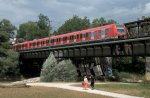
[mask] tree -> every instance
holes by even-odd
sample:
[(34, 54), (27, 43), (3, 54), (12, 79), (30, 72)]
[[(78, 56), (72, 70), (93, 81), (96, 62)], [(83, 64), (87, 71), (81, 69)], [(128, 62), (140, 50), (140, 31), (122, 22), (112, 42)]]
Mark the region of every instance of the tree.
[(91, 26), (92, 24), (92, 27), (102, 26), (107, 24), (116, 23), (117, 23), (115, 20), (111, 19), (107, 20), (102, 17), (101, 18), (97, 18), (93, 20)]
[(8, 43), (9, 39), (9, 32), (10, 32), (16, 29), (15, 26), (13, 26), (9, 20), (5, 19), (4, 18), (1, 22), (0, 20), (0, 78), (6, 78), (12, 76), (10, 77), (18, 75), (19, 71), (18, 64), (18, 53), (14, 52), (15, 51), (10, 50), (10, 44)]
[(84, 17), (83, 19), (79, 17), (76, 15), (75, 15), (70, 19), (66, 20), (64, 24), (59, 28), (58, 27), (57, 34), (65, 34), (65, 33), (77, 31), (89, 28), (90, 27), (90, 23), (89, 19), (86, 18), (88, 17)]
[(52, 28), (50, 22), (49, 18), (46, 16), (42, 14), (41, 14), (37, 17), (39, 17), (39, 19), (37, 23), (37, 24), (39, 28), (39, 37), (41, 38), (49, 36), (49, 34)]
[(21, 38), (25, 40), (25, 41), (30, 40), (32, 40), (38, 38), (39, 33), (38, 35), (38, 29), (37, 22), (35, 22), (29, 21), (29, 22), (21, 24), (19, 27), (19, 30), (17, 32), (17, 36), (18, 40)]
[(10, 38), (14, 37), (12, 35), (14, 34), (14, 30), (16, 30), (16, 27), (12, 25), (10, 21), (6, 19), (2, 19), (4, 20), (0, 21), (0, 31), (4, 31), (8, 33), (9, 37)]
[(52, 28), (51, 27), (50, 21), (48, 17), (43, 15), (44, 14), (41, 14), (37, 17), (39, 18), (37, 22), (29, 21), (20, 25), (19, 28), (19, 30), (17, 32), (17, 38), (18, 42), (32, 40), (42, 38), (47, 37), (49, 36), (49, 32), (50, 32)]

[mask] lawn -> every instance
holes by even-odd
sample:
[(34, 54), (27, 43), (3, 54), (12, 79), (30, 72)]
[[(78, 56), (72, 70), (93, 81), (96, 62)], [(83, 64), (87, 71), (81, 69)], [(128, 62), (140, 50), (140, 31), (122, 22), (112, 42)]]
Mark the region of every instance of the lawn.
[(112, 98), (110, 97), (102, 96), (100, 95), (92, 94), (81, 92), (74, 91), (61, 89), (57, 88), (40, 87), (30, 87), (28, 88), (0, 88), (0, 98)]
[[(150, 98), (150, 83), (106, 83), (102, 84), (97, 84), (95, 85), (95, 89), (100, 90), (113, 92), (117, 93), (130, 95), (142, 97), (146, 98)], [(75, 86), (81, 86), (80, 84), (76, 84)]]

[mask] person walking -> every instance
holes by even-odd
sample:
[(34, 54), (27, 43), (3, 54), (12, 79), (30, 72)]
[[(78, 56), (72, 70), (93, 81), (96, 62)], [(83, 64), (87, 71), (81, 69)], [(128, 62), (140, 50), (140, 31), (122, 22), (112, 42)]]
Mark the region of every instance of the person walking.
[(86, 90), (88, 89), (88, 84), (89, 86), (88, 81), (88, 80), (86, 76), (84, 76), (83, 88)]
[(95, 79), (95, 78), (92, 74), (91, 76), (91, 85), (90, 83), (91, 87), (92, 91), (94, 89)]

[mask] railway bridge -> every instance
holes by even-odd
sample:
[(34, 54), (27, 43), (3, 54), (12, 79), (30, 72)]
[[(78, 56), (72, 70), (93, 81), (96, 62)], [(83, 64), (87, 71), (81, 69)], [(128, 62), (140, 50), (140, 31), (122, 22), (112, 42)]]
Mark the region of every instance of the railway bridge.
[[(45, 60), (49, 55), (51, 51), (58, 60), (65, 59), (71, 59), (75, 65), (79, 76), (85, 76), (83, 75), (93, 74), (97, 76), (104, 75), (104, 71), (106, 70), (106, 66), (111, 66), (111, 57), (132, 56), (141, 56), (146, 57), (146, 62), (147, 70), (150, 71), (149, 65), (150, 60), (149, 60), (148, 56), (150, 56), (150, 39), (149, 34), (150, 36), (150, 32), (149, 27), (146, 31), (148, 32), (142, 32), (142, 28), (150, 26), (150, 21), (150, 20), (140, 20), (134, 22), (126, 23), (124, 24), (126, 25), (128, 34), (127, 33), (127, 38), (118, 40), (107, 41), (103, 40), (103, 41), (90, 42), (78, 44), (61, 45), (57, 46), (48, 47), (33, 49), (29, 49), (21, 51), (19, 51), (20, 55), (20, 66), (26, 66), (27, 69), (31, 69), (31, 72), (35, 71), (35, 73), (40, 73), (40, 70), (42, 65)], [(34, 65), (34, 67), (33, 68), (37, 67), (37, 70), (33, 69), (32, 68), (30, 65)], [(133, 28), (137, 30), (136, 31), (136, 32), (132, 32), (130, 31), (134, 31)], [(105, 63), (105, 64), (102, 63), (106, 62)]]

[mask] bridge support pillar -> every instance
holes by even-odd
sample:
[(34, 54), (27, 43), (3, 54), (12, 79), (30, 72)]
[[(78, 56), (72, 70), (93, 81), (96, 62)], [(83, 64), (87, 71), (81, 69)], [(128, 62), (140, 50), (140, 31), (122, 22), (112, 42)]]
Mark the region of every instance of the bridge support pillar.
[(145, 65), (146, 69), (146, 76), (145, 76), (147, 81), (150, 81), (150, 57), (146, 57), (146, 61)]
[(106, 77), (111, 77), (112, 75), (112, 58), (110, 57), (101, 57), (100, 59), (101, 63), (101, 67), (103, 72)]

